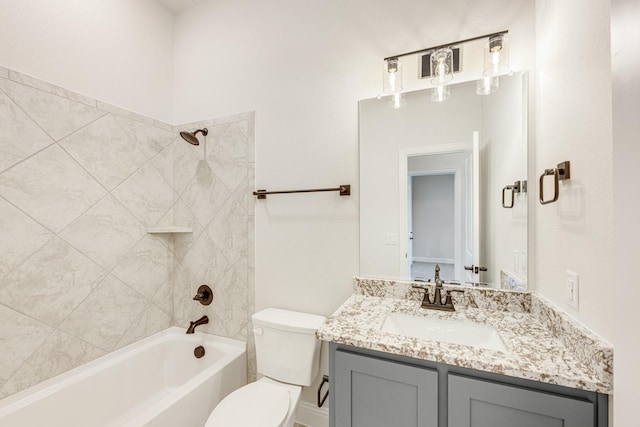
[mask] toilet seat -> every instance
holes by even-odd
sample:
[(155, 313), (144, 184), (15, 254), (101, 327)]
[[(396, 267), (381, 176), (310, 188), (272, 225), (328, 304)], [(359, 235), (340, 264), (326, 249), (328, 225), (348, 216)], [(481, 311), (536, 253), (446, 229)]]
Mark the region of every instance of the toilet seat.
[(282, 427), (289, 410), (290, 398), (287, 390), (263, 381), (258, 381), (239, 388), (223, 399), (215, 408), (208, 419), (205, 427), (245, 427), (249, 426), (256, 427)]

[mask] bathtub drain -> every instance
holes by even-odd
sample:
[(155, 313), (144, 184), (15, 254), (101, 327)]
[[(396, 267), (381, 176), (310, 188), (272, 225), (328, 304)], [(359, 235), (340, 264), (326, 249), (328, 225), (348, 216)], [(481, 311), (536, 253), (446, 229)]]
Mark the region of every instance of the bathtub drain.
[(203, 346), (197, 346), (194, 350), (194, 356), (197, 358), (202, 358), (205, 354), (205, 350)]

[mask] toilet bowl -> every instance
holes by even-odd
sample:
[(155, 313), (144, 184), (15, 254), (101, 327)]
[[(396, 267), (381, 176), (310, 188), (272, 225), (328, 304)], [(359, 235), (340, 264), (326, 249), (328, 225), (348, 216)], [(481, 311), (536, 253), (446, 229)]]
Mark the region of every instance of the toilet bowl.
[(294, 423), (297, 409), (299, 405), (302, 387), (294, 385), (282, 383), (265, 377), (257, 381), (240, 388), (228, 395), (213, 411), (207, 421), (205, 427), (292, 427)]
[(268, 308), (252, 315), (256, 352), (257, 369), (260, 379), (236, 390), (224, 398), (214, 409), (208, 419), (205, 427), (293, 427), (297, 409), (299, 405), (302, 387), (311, 385), (317, 376), (319, 369), (320, 342), (315, 336), (315, 331), (326, 319), (322, 316), (272, 308)]

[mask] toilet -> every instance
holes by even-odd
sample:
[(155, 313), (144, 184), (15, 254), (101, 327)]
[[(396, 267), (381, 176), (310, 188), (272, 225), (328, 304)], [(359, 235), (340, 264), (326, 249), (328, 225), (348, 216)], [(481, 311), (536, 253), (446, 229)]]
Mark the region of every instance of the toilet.
[(273, 308), (268, 308), (252, 315), (256, 353), (258, 380), (236, 390), (223, 399), (214, 409), (208, 419), (205, 427), (289, 427), (293, 426), (303, 386), (310, 386), (318, 375), (321, 343), (315, 336), (315, 332), (326, 319), (322, 316)]

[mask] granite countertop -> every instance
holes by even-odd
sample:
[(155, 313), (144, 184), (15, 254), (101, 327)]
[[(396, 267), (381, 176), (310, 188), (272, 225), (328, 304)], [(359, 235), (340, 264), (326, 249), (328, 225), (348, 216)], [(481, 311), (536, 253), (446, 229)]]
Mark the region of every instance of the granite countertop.
[[(613, 354), (611, 346), (540, 297), (530, 293), (468, 288), (461, 294), (454, 293), (456, 312), (446, 312), (421, 308), (420, 303), (423, 291), (411, 289), (411, 282), (378, 281), (355, 278), (354, 292), (316, 332), (319, 339), (357, 347), (537, 381), (603, 393), (611, 393)], [(402, 313), (440, 319), (461, 320), (465, 319), (493, 326), (498, 331), (507, 351), (501, 351), (412, 337), (380, 330), (388, 313)]]

